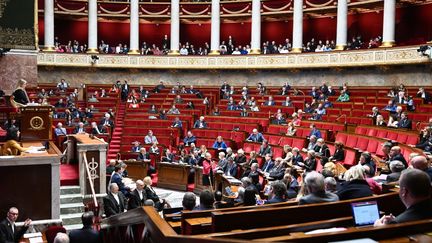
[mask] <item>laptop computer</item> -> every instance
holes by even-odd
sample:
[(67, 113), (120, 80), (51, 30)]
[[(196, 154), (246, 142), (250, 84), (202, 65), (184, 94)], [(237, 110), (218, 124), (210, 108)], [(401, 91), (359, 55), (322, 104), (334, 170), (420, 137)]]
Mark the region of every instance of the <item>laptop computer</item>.
[(376, 201), (367, 201), (369, 202), (364, 202), (352, 203), (351, 205), (353, 213), (354, 223), (356, 227), (368, 226), (373, 225), (376, 220), (379, 219), (379, 213), (378, 206)]

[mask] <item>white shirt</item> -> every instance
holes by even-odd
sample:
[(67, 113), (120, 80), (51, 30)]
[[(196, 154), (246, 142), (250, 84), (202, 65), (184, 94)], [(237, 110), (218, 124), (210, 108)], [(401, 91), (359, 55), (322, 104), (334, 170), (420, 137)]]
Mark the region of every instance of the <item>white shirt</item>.
[(119, 198), (117, 193), (114, 194), (113, 192), (113, 195), (118, 204), (120, 205), (120, 203)]

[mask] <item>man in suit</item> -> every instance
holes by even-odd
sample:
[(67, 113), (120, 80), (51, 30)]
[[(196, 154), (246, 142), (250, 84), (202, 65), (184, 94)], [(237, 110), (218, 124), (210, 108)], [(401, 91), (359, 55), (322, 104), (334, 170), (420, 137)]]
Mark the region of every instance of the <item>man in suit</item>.
[(266, 154), (265, 157), (265, 162), (262, 167), (261, 172), (267, 173), (271, 172), (270, 171), (274, 166), (275, 165), (273, 160), (272, 159), (270, 154)]
[(428, 175), (424, 172), (420, 170), (416, 169), (410, 169), (403, 171), (399, 181), (399, 196), (401, 200), (407, 209), (396, 217), (392, 215), (386, 215), (379, 219), (375, 222), (375, 226), (379, 226), (387, 224), (400, 223), (428, 219), (432, 218), (432, 207), (431, 190), (430, 179)]
[(400, 178), (401, 174), (401, 173), (405, 168), (402, 162), (400, 161), (391, 161), (389, 166), (390, 168), (391, 173), (387, 176), (386, 181), (387, 183), (394, 182), (398, 182)]
[(275, 104), (275, 103), (272, 96), (269, 96), (268, 101), (267, 101), (263, 104), (266, 106), (274, 106)]
[(316, 89), (316, 87), (312, 87), (312, 89), (309, 94), (313, 99), (318, 99), (319, 97), (319, 93)]
[(110, 191), (109, 191), (107, 196), (103, 198), (104, 210), (106, 216), (108, 217), (124, 212), (126, 209), (126, 199), (122, 192), (120, 191), (119, 190), (119, 186), (115, 183), (111, 183), (109, 187)]
[(283, 179), (285, 173), (285, 169), (282, 163), (282, 158), (278, 157), (279, 158), (276, 158), (274, 163), (275, 163), (274, 167), (270, 170), (269, 174), (269, 178), (270, 177), (276, 180), (280, 180)]
[(270, 145), (269, 145), (267, 140), (265, 140), (261, 143), (263, 144), (260, 147), (260, 151), (259, 149), (258, 155), (262, 156), (263, 157), (268, 154), (270, 154), (271, 157), (272, 155), (272, 149)]
[(77, 127), (74, 129), (73, 133), (76, 134), (81, 134), (85, 133), (84, 123), (80, 122), (79, 122)]
[(190, 146), (192, 142), (193, 143), (196, 143), (196, 139), (197, 140), (195, 136), (194, 136), (190, 130), (189, 132), (188, 130), (187, 135), (184, 139), (184, 142), (185, 146)]
[(317, 138), (321, 138), (322, 136), (321, 137), (321, 132), (317, 129), (315, 124), (311, 124), (310, 126), (311, 130), (309, 136), (310, 137), (315, 136)]
[(133, 145), (131, 149), (131, 152), (140, 152), (141, 148), (140, 142), (136, 141), (135, 142), (134, 140)]
[(180, 119), (178, 118), (180, 117), (175, 117), (175, 118), (171, 126), (171, 127), (175, 127), (182, 128), (182, 123)]
[(96, 122), (92, 122), (91, 125), (92, 129), (91, 130), (91, 134), (95, 135), (104, 134), (106, 133), (106, 131), (104, 127), (102, 126), (98, 126)]
[(121, 87), (121, 97), (122, 101), (126, 101), (130, 91), (130, 87), (125, 79), (123, 86), (122, 84)]
[(373, 107), (372, 110), (372, 114), (369, 114), (366, 116), (372, 118), (373, 122), (373, 124), (376, 124), (376, 120), (378, 115), (381, 115), (378, 108), (377, 107)]
[(423, 171), (428, 174), (432, 182), (432, 169), (425, 156), (423, 156), (419, 155), (421, 156), (416, 156), (411, 159), (411, 166), (416, 169)]
[(402, 154), (401, 152), (401, 148), (398, 146), (393, 146), (390, 150), (389, 157), (390, 155), (390, 157), (389, 161), (393, 161), (397, 160), (402, 162), (404, 164), (405, 168), (408, 168), (408, 164), (406, 160)]
[(315, 171), (311, 171), (306, 175), (305, 180), (305, 184), (309, 193), (308, 195), (301, 197), (299, 201), (299, 205), (318, 203), (327, 202), (331, 202), (338, 201), (339, 199), (337, 195), (333, 193), (329, 192), (326, 192), (325, 189), (324, 179), (323, 175)]
[(112, 130), (114, 127), (114, 122), (110, 119), (111, 117), (111, 115), (107, 113), (103, 116), (105, 117), (100, 121), (99, 125), (102, 126), (110, 127)]
[(97, 243), (102, 242), (99, 232), (95, 230), (92, 228), (94, 221), (94, 215), (92, 211), (84, 212), (81, 218), (83, 226), (83, 228), (70, 231), (69, 235), (70, 243), (79, 243), (83, 242), (90, 243)]
[(128, 208), (129, 210), (143, 206), (145, 201), (147, 200), (145, 191), (144, 190), (144, 182), (141, 180), (137, 180), (136, 183), (136, 189), (130, 193), (130, 196), (128, 204)]
[(116, 166), (114, 170), (115, 173), (112, 175), (111, 179), (111, 183), (115, 183), (121, 192), (125, 195), (129, 194), (128, 193), (129, 188), (125, 186), (123, 182), (122, 183), (123, 176), (122, 176), (124, 169), (124, 167), (120, 166)]
[(221, 97), (230, 90), (230, 85), (226, 83), (228, 82), (224, 81), (223, 84), (220, 89), (220, 93)]
[(398, 128), (411, 129), (412, 129), (412, 122), (408, 117), (406, 112), (402, 112), (401, 117), (401, 118), (398, 123), (397, 126)]
[(252, 142), (260, 142), (264, 141), (264, 138), (262, 134), (258, 132), (258, 130), (257, 129), (253, 129), (252, 133), (249, 136), (246, 140)]
[(24, 226), (19, 230), (16, 228), (15, 223), (18, 217), (19, 213), (18, 209), (15, 207), (11, 207), (8, 212), (6, 218), (0, 222), (0, 242), (11, 243), (18, 242), (19, 240), (24, 234), (27, 230), (32, 221), (30, 220), (32, 219), (26, 219), (24, 223)]
[(64, 128), (62, 123), (60, 121), (57, 125), (57, 126), (54, 130), (56, 136), (67, 135), (67, 132), (65, 128)]
[(194, 124), (194, 128), (198, 128), (203, 129), (207, 128), (207, 124), (205, 120), (205, 117), (204, 116), (200, 116), (199, 120), (197, 120)]
[(276, 181), (271, 184), (269, 195), (268, 198), (270, 198), (269, 200), (265, 201), (265, 204), (270, 204), (274, 203), (285, 202), (286, 200), (287, 188), (285, 184), (281, 181)]
[(426, 90), (422, 87), (420, 87), (418, 92), (417, 92), (416, 96), (423, 99), (423, 103), (425, 104), (429, 104), (431, 102), (432, 98), (431, 94), (430, 93), (425, 91)]
[(233, 159), (231, 158), (227, 159), (228, 163), (225, 167), (224, 174), (228, 176), (236, 177), (237, 175), (237, 164), (235, 164)]
[(282, 103), (281, 105), (284, 106), (288, 107), (292, 107), (293, 105), (291, 100), (289, 96), (285, 98), (287, 99), (283, 102)]

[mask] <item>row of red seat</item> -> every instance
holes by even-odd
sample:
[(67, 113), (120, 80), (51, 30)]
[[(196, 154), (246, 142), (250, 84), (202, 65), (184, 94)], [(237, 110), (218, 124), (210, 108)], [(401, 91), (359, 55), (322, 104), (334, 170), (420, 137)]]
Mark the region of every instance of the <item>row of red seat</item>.
[[(278, 125), (270, 125), (267, 130), (269, 133), (278, 134), (286, 134), (288, 126)], [(299, 137), (309, 137), (309, 133), (310, 135), (311, 128), (305, 127), (296, 127), (296, 136)], [(324, 129), (319, 129), (321, 133), (322, 138), (327, 141), (329, 137), (329, 131)]]
[(234, 131), (224, 130), (204, 129), (191, 129), (192, 133), (197, 137), (210, 138), (214, 139), (221, 135), (223, 139), (230, 139), (237, 143), (237, 147), (241, 147), (243, 142), (247, 137), (247, 133), (244, 131)]
[(355, 130), (355, 133), (362, 135), (366, 135), (368, 136), (381, 138), (389, 140), (396, 141), (399, 143), (406, 144), (417, 144), (419, 140), (419, 136), (418, 133), (413, 132), (403, 131), (396, 129), (382, 127), (374, 126), (357, 126)]

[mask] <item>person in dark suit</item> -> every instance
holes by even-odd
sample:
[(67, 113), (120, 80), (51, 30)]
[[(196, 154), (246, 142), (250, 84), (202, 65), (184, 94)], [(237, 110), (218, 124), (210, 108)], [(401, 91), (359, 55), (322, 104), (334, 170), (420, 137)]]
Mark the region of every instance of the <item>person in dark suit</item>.
[(261, 172), (264, 172), (269, 173), (272, 168), (273, 168), (275, 164), (273, 160), (272, 159), (270, 154), (266, 154), (268, 155), (265, 155), (265, 161), (261, 169)]
[(237, 164), (235, 164), (233, 159), (231, 158), (230, 158), (227, 160), (228, 162), (224, 169), (224, 174), (228, 176), (236, 177), (237, 175)]
[(335, 194), (330, 192), (326, 192), (325, 189), (324, 179), (323, 175), (315, 171), (312, 171), (307, 174), (304, 180), (305, 184), (308, 194), (300, 198), (299, 203), (299, 205), (319, 203), (328, 202), (332, 202), (339, 201), (339, 197)]
[(391, 147), (389, 155), (389, 162), (392, 161), (396, 160), (400, 161), (404, 164), (405, 168), (408, 168), (408, 164), (406, 160), (402, 154), (401, 152), (401, 148), (398, 146), (395, 146)]
[(91, 133), (92, 134), (94, 135), (105, 134), (106, 132), (105, 128), (102, 126), (98, 126), (96, 122), (92, 122), (91, 125), (92, 126)]
[(340, 161), (344, 161), (345, 157), (345, 155), (344, 144), (342, 142), (338, 141), (337, 140), (334, 144), (335, 148), (335, 152), (334, 153), (329, 159), (331, 161), (336, 162)]
[(123, 178), (122, 173), (123, 175), (123, 170), (122, 166), (119, 165), (115, 167), (114, 172), (116, 172), (112, 175), (111, 179), (111, 183), (115, 183), (118, 187), (121, 192), (125, 195), (129, 194), (128, 193), (129, 188), (126, 187), (122, 181)]
[(27, 81), (23, 79), (20, 79), (18, 82), (17, 88), (15, 90), (12, 94), (15, 102), (19, 104), (20, 105), (26, 105), (30, 102), (26, 91), (25, 88), (27, 84)]
[(136, 189), (130, 193), (130, 197), (128, 203), (128, 210), (129, 210), (143, 206), (145, 201), (147, 200), (146, 194), (144, 190), (144, 182), (141, 180), (137, 180), (136, 183)]
[(364, 197), (372, 196), (373, 194), (372, 190), (370, 189), (368, 184), (365, 178), (364, 168), (358, 165), (352, 167), (347, 171), (345, 172), (344, 176), (345, 182), (341, 183), (341, 188), (338, 190), (337, 194), (340, 200), (347, 200)]
[[(247, 159), (247, 158), (243, 150), (244, 149), (240, 149), (237, 151), (237, 155), (234, 157), (234, 161), (237, 165), (241, 165), (245, 163), (246, 163)], [(226, 157), (229, 158), (229, 156)]]
[(387, 183), (400, 181), (399, 180), (402, 172), (405, 168), (402, 162), (400, 161), (391, 161), (389, 166), (390, 168), (391, 173), (388, 175), (387, 176), (386, 181)]
[(171, 127), (175, 127), (182, 128), (182, 123), (180, 119), (178, 118), (180, 117), (175, 117), (175, 118), (171, 126)]
[(126, 101), (130, 91), (130, 87), (127, 82), (128, 81), (124, 81), (124, 83), (125, 84), (121, 85), (121, 97), (122, 101)]
[(299, 166), (301, 165), (299, 164), (304, 162), (304, 160), (301, 154), (300, 155), (300, 150), (298, 148), (294, 147), (292, 150), (293, 155), (292, 160), (292, 164), (295, 165)]
[(299, 162), (298, 165), (303, 168), (308, 172), (313, 171), (315, 171), (317, 166), (317, 162), (315, 156), (315, 151), (311, 150), (307, 151), (307, 158), (303, 161), (305, 162)]
[(171, 163), (175, 162), (174, 154), (172, 154), (170, 149), (166, 148), (164, 153), (161, 158), (161, 162), (166, 162)]
[(77, 127), (74, 129), (73, 134), (81, 134), (86, 132), (85, 130), (84, 123), (80, 122), (79, 122)]
[(330, 150), (328, 146), (325, 143), (324, 139), (320, 138), (318, 139), (317, 140), (317, 144), (314, 148), (314, 150), (319, 156), (329, 158), (330, 156)]
[(119, 190), (119, 186), (115, 183), (111, 183), (109, 187), (109, 191), (107, 196), (103, 198), (104, 210), (106, 217), (108, 217), (124, 212), (126, 209), (126, 199), (122, 192), (120, 191)]
[(259, 156), (263, 157), (268, 154), (270, 154), (271, 157), (273, 153), (272, 154), (272, 149), (270, 145), (269, 145), (267, 140), (265, 140), (262, 142), (262, 146), (261, 144), (260, 149), (258, 153)]
[(19, 213), (18, 209), (15, 207), (11, 207), (8, 212), (6, 218), (0, 222), (0, 242), (11, 243), (18, 242), (27, 230), (32, 221), (30, 220), (32, 219), (26, 219), (24, 223), (24, 225), (19, 231), (15, 225), (15, 223), (18, 217)]
[(160, 83), (154, 88), (154, 92), (156, 93), (160, 93), (164, 88), (165, 90), (165, 86), (163, 82), (164, 81), (160, 81)]
[(102, 242), (99, 232), (95, 230), (92, 228), (94, 221), (94, 215), (92, 211), (84, 212), (81, 218), (83, 226), (83, 228), (70, 231), (69, 236), (70, 243), (80, 243), (84, 242), (89, 243), (97, 243)]
[(276, 181), (271, 184), (270, 188), (269, 197), (268, 195), (269, 200), (265, 201), (265, 204), (270, 204), (275, 203), (284, 202), (287, 200), (286, 196), (287, 188), (285, 184), (281, 181)]
[(144, 187), (145, 194), (147, 199), (151, 200), (154, 202), (154, 206), (157, 211), (162, 211), (166, 203), (165, 200), (161, 200), (152, 187), (152, 181), (150, 177), (148, 176), (144, 178), (144, 182), (143, 180), (145, 186)]
[(368, 117), (372, 118), (373, 122), (373, 124), (376, 124), (377, 116), (382, 114), (380, 113), (378, 108), (377, 107), (373, 107), (372, 109), (372, 113), (371, 114), (367, 114), (367, 118)]
[(412, 122), (408, 117), (406, 112), (402, 112), (401, 117), (401, 118), (398, 123), (397, 126), (398, 128), (411, 129), (412, 129)]
[(285, 169), (282, 162), (282, 158), (278, 157), (280, 158), (276, 158), (274, 163), (275, 163), (274, 167), (269, 171), (269, 177), (273, 178), (275, 180), (279, 180), (283, 179), (285, 173)]
[(246, 140), (248, 141), (255, 142), (263, 142), (264, 140), (264, 138), (262, 134), (258, 132), (258, 130), (257, 129), (253, 129), (252, 133), (249, 136)]
[(187, 133), (187, 137), (186, 135), (183, 141), (185, 145), (186, 146), (190, 146), (192, 142), (193, 143), (196, 143), (197, 139), (196, 138), (192, 133), (193, 132), (189, 131)]
[(420, 156), (416, 156), (411, 159), (411, 166), (416, 169), (418, 169), (425, 172), (427, 174), (428, 174), (432, 182), (432, 169), (428, 161), (425, 156), (418, 155)]
[(417, 92), (416, 96), (423, 99), (423, 103), (425, 104), (429, 104), (432, 100), (432, 97), (430, 93), (425, 91), (426, 90), (422, 87), (420, 87), (418, 92)]
[(401, 223), (432, 218), (432, 207), (431, 190), (430, 179), (428, 175), (424, 172), (420, 170), (416, 169), (409, 169), (402, 172), (399, 182), (400, 189), (399, 194), (401, 200), (407, 209), (396, 217), (392, 215), (386, 215), (379, 219), (375, 222), (375, 226), (379, 226), (387, 224)]
[(204, 129), (207, 128), (207, 124), (205, 120), (203, 119), (205, 119), (204, 116), (202, 116), (199, 118), (200, 119), (195, 122), (193, 127), (196, 128)]
[(112, 130), (114, 127), (114, 122), (110, 119), (111, 117), (112, 116), (107, 113), (106, 113), (103, 119), (101, 119), (100, 123), (99, 121), (99, 126), (103, 126), (110, 127)]

